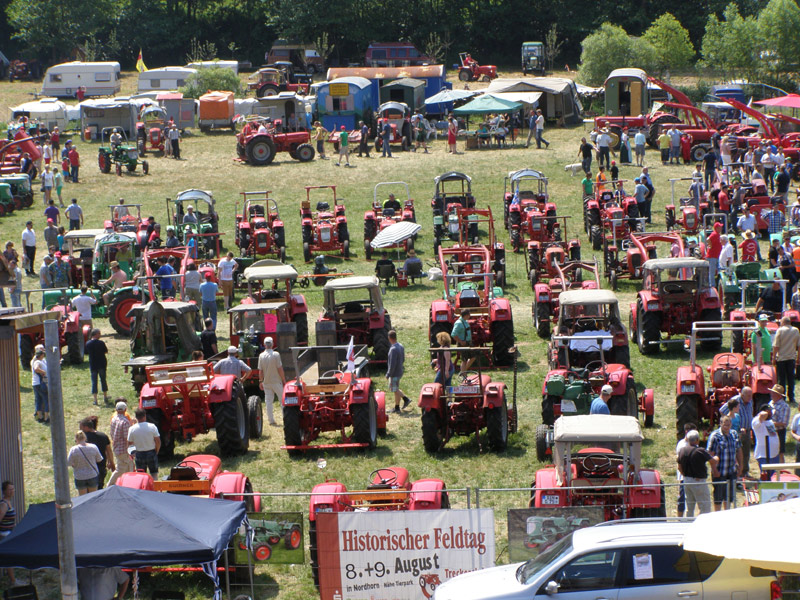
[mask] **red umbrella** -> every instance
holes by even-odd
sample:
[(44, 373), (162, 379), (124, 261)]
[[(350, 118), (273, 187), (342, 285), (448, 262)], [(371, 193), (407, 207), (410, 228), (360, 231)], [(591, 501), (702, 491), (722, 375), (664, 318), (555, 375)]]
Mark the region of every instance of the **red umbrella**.
[(796, 94), (788, 94), (788, 95), (772, 98), (754, 102), (754, 104), (800, 109), (800, 95)]

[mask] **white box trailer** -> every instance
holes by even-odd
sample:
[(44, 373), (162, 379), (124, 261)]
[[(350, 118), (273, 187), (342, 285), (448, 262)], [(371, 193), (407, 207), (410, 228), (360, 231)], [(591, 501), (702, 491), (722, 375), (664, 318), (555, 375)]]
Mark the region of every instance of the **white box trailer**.
[(197, 69), (177, 66), (170, 66), (166, 67), (151, 69), (138, 74), (138, 92), (159, 91), (174, 91), (184, 86), (186, 81), (190, 75), (197, 73)]
[(120, 72), (120, 64), (116, 62), (86, 62), (75, 61), (56, 65), (48, 68), (44, 76), (41, 93), (45, 96), (60, 97), (76, 97), (76, 91), (81, 86), (85, 88), (85, 97), (110, 96), (117, 94), (121, 89)]

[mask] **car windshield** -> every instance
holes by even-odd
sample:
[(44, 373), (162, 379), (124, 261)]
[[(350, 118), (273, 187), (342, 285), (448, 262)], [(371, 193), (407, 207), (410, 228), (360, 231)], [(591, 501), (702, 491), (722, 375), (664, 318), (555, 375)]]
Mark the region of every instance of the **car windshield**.
[(572, 551), (572, 534), (569, 535), (560, 540), (553, 545), (542, 552), (535, 558), (529, 560), (521, 565), (516, 572), (517, 579), (521, 584), (526, 585), (536, 578), (543, 569), (560, 560)]

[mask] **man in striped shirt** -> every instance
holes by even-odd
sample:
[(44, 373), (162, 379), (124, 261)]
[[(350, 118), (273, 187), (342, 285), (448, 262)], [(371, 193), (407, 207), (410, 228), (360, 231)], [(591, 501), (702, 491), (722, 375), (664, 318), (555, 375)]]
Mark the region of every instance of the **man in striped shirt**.
[(722, 405), (718, 411), (722, 416), (729, 415), (732, 400), (737, 400), (739, 408), (738, 417), (737, 421), (734, 425), (737, 431), (742, 454), (741, 464), (743, 476), (748, 476), (751, 450), (751, 442), (753, 411), (753, 391), (748, 385), (741, 389), (740, 394), (731, 399), (728, 403)]
[(714, 431), (709, 438), (707, 448), (710, 454), (720, 459), (717, 467), (719, 474), (712, 477), (713, 489), (713, 500), (716, 511), (729, 508), (734, 497), (736, 480), (742, 471), (742, 453), (737, 432), (732, 430), (732, 419), (728, 416), (723, 416), (720, 422), (720, 428)]
[(132, 423), (126, 415), (127, 404), (121, 400), (116, 403), (116, 413), (111, 422), (109, 432), (112, 444), (116, 467), (107, 485), (110, 486), (114, 484), (121, 474), (134, 471), (133, 461), (128, 452), (128, 434)]

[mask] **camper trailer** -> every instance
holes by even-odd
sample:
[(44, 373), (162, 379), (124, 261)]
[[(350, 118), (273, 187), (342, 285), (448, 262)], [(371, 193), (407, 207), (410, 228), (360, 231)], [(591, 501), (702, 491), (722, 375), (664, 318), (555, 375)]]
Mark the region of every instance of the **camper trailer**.
[(75, 61), (51, 66), (45, 73), (40, 95), (56, 97), (75, 97), (79, 87), (83, 87), (85, 97), (100, 96), (110, 96), (116, 94), (121, 90), (120, 73), (120, 64), (116, 62), (86, 62)]
[(239, 67), (238, 61), (215, 60), (211, 61), (192, 62), (186, 65), (186, 69), (198, 69), (216, 67), (229, 69), (238, 75)]
[(146, 92), (155, 90), (160, 91), (172, 91), (177, 90), (185, 85), (186, 80), (191, 75), (197, 73), (196, 69), (175, 66), (152, 69), (139, 73), (138, 80), (138, 92)]
[(68, 123), (66, 104), (54, 98), (43, 98), (37, 101), (29, 102), (11, 108), (11, 118), (15, 121), (23, 116), (28, 117), (30, 120), (42, 123), (51, 131), (56, 125), (63, 131), (67, 129)]

